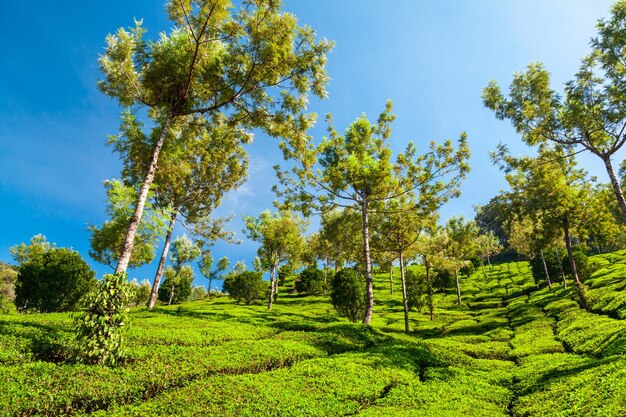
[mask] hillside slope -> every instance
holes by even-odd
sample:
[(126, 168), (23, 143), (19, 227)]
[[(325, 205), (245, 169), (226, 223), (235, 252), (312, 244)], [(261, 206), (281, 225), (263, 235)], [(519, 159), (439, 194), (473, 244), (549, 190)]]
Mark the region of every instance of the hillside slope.
[(299, 297), (282, 290), (273, 311), (267, 312), (265, 305), (239, 306), (226, 298), (133, 312), (133, 322), (128, 341), (129, 359), (123, 366), (112, 368), (63, 363), (63, 346), (69, 344), (71, 319), (67, 314), (0, 316), (0, 415), (107, 415), (331, 416), (346, 415), (381, 416), (626, 416), (626, 323), (622, 318), (626, 313), (626, 252), (594, 257), (603, 267), (588, 281), (594, 311), (588, 314), (578, 307), (571, 289), (536, 290), (526, 262), (495, 265), (486, 279), (480, 271), (462, 281), (464, 304), (458, 307), (455, 293), (436, 294), (437, 317), (431, 322), (427, 313), (411, 312), (411, 334), (404, 334), (400, 294), (389, 295), (387, 276), (377, 276), (375, 316), (371, 327), (350, 323), (336, 315), (325, 297)]

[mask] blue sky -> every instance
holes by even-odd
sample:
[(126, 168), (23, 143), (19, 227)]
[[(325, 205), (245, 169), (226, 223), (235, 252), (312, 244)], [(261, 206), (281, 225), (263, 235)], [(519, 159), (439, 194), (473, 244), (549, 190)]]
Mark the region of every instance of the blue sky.
[[(388, 98), (394, 101), (393, 149), (400, 152), (411, 139), (421, 148), (430, 140), (456, 139), (461, 131), (467, 131), (472, 152), (472, 170), (462, 189), (463, 195), (442, 208), (443, 219), (453, 215), (473, 216), (473, 206), (485, 203), (506, 185), (501, 173), (490, 164), (487, 154), (499, 142), (509, 143), (514, 152), (526, 152), (518, 137), (507, 122), (498, 121), (481, 103), (481, 89), (493, 78), (506, 88), (514, 71), (521, 70), (530, 62), (542, 61), (552, 74), (554, 87), (560, 88), (576, 72), (580, 58), (587, 53), (589, 40), (595, 33), (595, 20), (608, 15), (611, 1), (555, 0), (447, 0), (437, 1), (395, 0), (286, 0), (285, 9), (296, 14), (301, 22), (312, 26), (320, 36), (337, 42), (326, 69), (331, 77), (328, 100), (311, 102), (310, 109), (321, 115), (332, 113), (339, 132), (363, 112), (375, 120)], [(119, 176), (120, 162), (105, 144), (108, 135), (116, 133), (121, 108), (96, 90), (98, 54), (103, 51), (105, 35), (142, 17), (151, 37), (169, 28), (161, 2), (150, 0), (87, 2), (60, 0), (53, 2), (5, 2), (0, 8), (0, 211), (0, 260), (11, 261), (8, 248), (41, 232), (58, 245), (77, 249), (100, 275), (109, 269), (90, 260), (87, 225), (103, 223), (105, 196), (102, 181)], [(248, 150), (250, 157), (250, 180), (239, 190), (227, 195), (218, 213), (235, 217), (230, 227), (243, 239), (241, 215), (255, 215), (272, 206), (273, 165), (281, 159), (275, 141), (259, 133)], [(257, 245), (246, 240), (239, 246), (216, 244), (214, 257), (229, 256), (232, 261), (253, 259)], [(602, 181), (608, 181), (601, 165), (591, 157), (583, 157), (579, 162)], [(130, 277), (152, 279), (157, 262), (129, 273)], [(326, 128), (321, 122), (310, 133), (319, 139)]]

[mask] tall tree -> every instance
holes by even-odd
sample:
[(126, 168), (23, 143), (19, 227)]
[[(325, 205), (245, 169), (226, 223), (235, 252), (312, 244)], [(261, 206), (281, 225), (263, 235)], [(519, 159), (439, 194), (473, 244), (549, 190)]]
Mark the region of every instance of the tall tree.
[(438, 145), (431, 141), (429, 150), (419, 156), (414, 143), (410, 142), (404, 153), (398, 155), (394, 164), (391, 159), (392, 153), (388, 142), (391, 132), (391, 124), (395, 117), (391, 112), (393, 106), (388, 102), (385, 111), (379, 116), (377, 124), (372, 124), (364, 114), (350, 125), (343, 136), (334, 129), (330, 114), (327, 118), (329, 135), (318, 145), (308, 142), (295, 147), (283, 146), (285, 157), (296, 161), (292, 169), (285, 171), (277, 170), (282, 189), (275, 188), (279, 195), (287, 197), (287, 202), (306, 214), (316, 209), (323, 212), (336, 207), (349, 207), (361, 214), (362, 259), (366, 284), (366, 309), (362, 323), (369, 324), (373, 314), (374, 301), (370, 238), (370, 216), (373, 210), (389, 201), (414, 192), (417, 206), (433, 211), (448, 199), (459, 195), (459, 185), (469, 168), (466, 161), (469, 157), (466, 135), (462, 134), (456, 150), (450, 140)]
[(270, 0), (244, 0), (237, 9), (227, 0), (187, 0), (167, 2), (166, 11), (173, 28), (169, 33), (162, 33), (157, 40), (144, 40), (145, 30), (139, 20), (132, 29), (120, 29), (106, 38), (107, 46), (99, 61), (104, 77), (97, 85), (103, 93), (117, 99), (122, 106), (144, 108), (154, 123), (151, 155), (115, 273), (124, 273), (131, 257), (135, 234), (156, 172), (161, 150), (172, 127), (200, 114), (211, 122), (218, 113), (227, 119), (231, 127), (261, 128), (273, 136), (300, 140), (315, 118), (303, 114), (309, 92), (324, 98), (327, 78), (324, 68), (331, 43), (325, 40), (316, 42), (314, 30), (305, 26), (299, 26), (294, 15), (280, 11), (281, 2)]
[[(173, 240), (171, 255), (172, 266), (166, 268), (165, 272), (166, 280), (164, 283), (164, 288), (159, 293), (159, 298), (163, 300), (167, 299), (169, 306), (174, 302), (185, 301), (190, 294), (191, 290), (191, 284), (195, 275), (189, 263), (196, 259), (201, 253), (201, 248), (185, 234)], [(181, 288), (176, 295), (176, 286), (182, 287)]]
[(623, 146), (626, 141), (626, 101), (624, 97), (624, 87), (626, 80), (624, 53), (626, 49), (626, 1), (616, 1), (612, 8), (610, 19), (598, 21), (598, 36), (591, 41), (592, 51), (583, 59), (574, 79), (566, 83), (562, 97), (550, 87), (550, 75), (540, 63), (530, 64), (524, 73), (516, 73), (511, 84), (508, 98), (504, 98), (498, 85), (492, 80), (484, 90), (483, 95), (484, 104), (495, 112), (497, 118), (510, 120), (525, 142), (531, 145), (548, 142), (574, 148), (594, 154), (603, 161), (624, 219), (626, 220), (626, 200), (612, 164), (612, 158)]
[(478, 234), (475, 239), (474, 245), (476, 249), (476, 253), (480, 258), (482, 273), (486, 277), (484, 265), (484, 260), (486, 259), (488, 263), (490, 271), (491, 273), (491, 264), (490, 257), (498, 253), (502, 248), (497, 238), (492, 231), (485, 234)]
[[(165, 265), (174, 227), (177, 220), (186, 226), (188, 230), (197, 236), (201, 236), (203, 242), (207, 246), (219, 238), (231, 239), (231, 235), (223, 230), (224, 219), (211, 219), (212, 211), (220, 205), (223, 194), (240, 186), (246, 177), (247, 165), (247, 156), (241, 144), (249, 141), (249, 135), (243, 130), (228, 125), (223, 117), (215, 114), (212, 121), (208, 126), (203, 115), (190, 118), (186, 124), (176, 124), (172, 126), (162, 149), (159, 166), (154, 178), (154, 205), (169, 212), (169, 223), (160, 259), (155, 276), (148, 307), (152, 308), (156, 300), (157, 292)], [(144, 133), (143, 125), (133, 114), (126, 114), (123, 120), (121, 133), (110, 140), (122, 157), (124, 165), (123, 173), (128, 183), (139, 183), (150, 162), (151, 149), (153, 141)]]
[(271, 310), (277, 289), (277, 281), (280, 265), (287, 261), (298, 257), (302, 249), (303, 241), (302, 233), (305, 227), (304, 221), (287, 211), (276, 212), (264, 211), (257, 217), (244, 217), (246, 227), (244, 231), (248, 237), (260, 244), (257, 253), (263, 266), (270, 270), (270, 286), (268, 306)]
[(463, 216), (450, 218), (447, 222), (445, 229), (449, 238), (447, 247), (445, 252), (455, 276), (457, 299), (458, 305), (462, 304), (459, 270), (469, 263), (472, 256), (476, 250), (475, 246), (478, 230), (474, 221), (466, 221)]
[(425, 227), (424, 233), (422, 233), (417, 243), (417, 252), (422, 258), (422, 262), (425, 269), (425, 275), (427, 294), (427, 301), (431, 320), (434, 320), (435, 311), (433, 281), (433, 273), (435, 268), (441, 268), (445, 258), (445, 250), (448, 245), (448, 235), (442, 229), (437, 227), (434, 223)]
[(211, 294), (212, 285), (213, 280), (221, 280), (223, 274), (228, 268), (230, 264), (228, 257), (223, 257), (218, 260), (217, 265), (213, 269), (214, 260), (211, 252), (207, 250), (202, 253), (200, 262), (199, 263), (199, 269), (203, 276), (209, 280), (208, 287), (208, 293)]
[(497, 153), (492, 154), (492, 158), (506, 174), (506, 178), (512, 189), (513, 204), (518, 208), (518, 212), (540, 222), (544, 239), (550, 240), (561, 231), (566, 248), (572, 276), (581, 305), (584, 309), (589, 310), (589, 302), (586, 288), (578, 276), (572, 248), (572, 238), (573, 232), (580, 223), (584, 206), (583, 202), (589, 193), (590, 184), (585, 171), (576, 168), (576, 163), (574, 159), (565, 157), (565, 152), (562, 148), (540, 147), (538, 157), (512, 157), (505, 146), (500, 145)]
[(418, 211), (414, 199), (408, 194), (397, 199), (388, 201), (386, 205), (374, 217), (374, 224), (373, 245), (377, 250), (392, 253), (399, 261), (404, 316), (405, 332), (409, 333), (409, 311), (405, 263), (407, 256), (412, 257), (415, 253), (416, 246), (424, 221), (423, 214)]

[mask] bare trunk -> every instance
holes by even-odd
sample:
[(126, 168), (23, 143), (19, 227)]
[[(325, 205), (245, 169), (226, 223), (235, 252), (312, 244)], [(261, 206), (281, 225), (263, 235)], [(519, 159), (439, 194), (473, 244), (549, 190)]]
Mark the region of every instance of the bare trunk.
[(484, 263), (482, 256), (480, 259), (482, 271), (484, 278), (487, 278), (487, 276), (485, 272)]
[(268, 306), (268, 310), (271, 310), (273, 305), (275, 280), (275, 266), (274, 264), (270, 270), (270, 288)]
[(492, 272), (492, 266), (490, 260), (490, 256), (491, 255), (487, 254), (487, 259), (489, 267), (490, 272)]
[(574, 259), (569, 230), (569, 222), (567, 217), (563, 217), (563, 221), (564, 237), (566, 245), (568, 257), (569, 262), (577, 293), (581, 302), (582, 307), (587, 311), (589, 311), (589, 303), (585, 286), (580, 280), (577, 273), (576, 264)]
[(601, 157), (604, 163), (612, 185), (614, 190), (615, 195), (622, 213), (623, 218), (626, 220), (626, 201), (619, 181), (617, 178), (613, 169), (611, 160), (609, 155), (603, 155)]
[(551, 288), (552, 290), (552, 285), (548, 270), (547, 265), (545, 259), (543, 250), (540, 250), (541, 257), (543, 265), (547, 284), (550, 290)]
[(133, 248), (134, 240), (147, 199), (149, 190), (154, 180), (155, 175), (160, 152), (164, 143), (170, 125), (173, 119), (173, 114), (171, 110), (168, 114), (153, 148), (149, 167), (139, 194), (136, 206), (129, 226), (120, 258), (117, 265), (115, 273), (120, 274), (125, 273), (130, 260)]
[(365, 272), (366, 286), (366, 295), (365, 293), (366, 308), (363, 321), (363, 324), (369, 325), (371, 321), (373, 314), (374, 297), (373, 294), (373, 280), (371, 267), (371, 263), (369, 239), (369, 229), (368, 206), (367, 198), (363, 200), (362, 207), (363, 235)]
[(171, 289), (170, 296), (169, 300), (168, 305), (171, 305), (172, 303), (175, 289), (175, 285), (173, 284), (172, 283)]
[(460, 305), (462, 304), (461, 295), (460, 283), (459, 279), (458, 270), (455, 266), (455, 274), (456, 284), (457, 296), (458, 304)]
[(409, 334), (409, 316), (407, 291), (405, 275), (405, 271), (404, 260), (402, 251), (399, 251), (399, 257), (401, 278), (402, 292), (403, 300), (404, 318), (405, 328), (405, 332)]
[(390, 286), (390, 294), (393, 295), (393, 265), (394, 264), (390, 263), (389, 284)]
[(173, 211), (170, 218), (170, 222), (166, 236), (165, 240), (164, 245), (152, 288), (148, 304), (148, 308), (151, 309), (154, 307), (158, 293), (158, 289), (160, 284), (170, 245), (173, 230), (177, 214), (177, 211)]

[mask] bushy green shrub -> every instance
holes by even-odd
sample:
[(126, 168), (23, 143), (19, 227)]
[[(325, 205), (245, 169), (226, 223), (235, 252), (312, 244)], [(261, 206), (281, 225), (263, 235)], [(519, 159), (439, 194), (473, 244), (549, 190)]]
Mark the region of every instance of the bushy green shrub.
[(295, 286), (296, 290), (299, 294), (316, 295), (322, 294), (325, 290), (324, 273), (315, 267), (308, 267), (301, 272), (295, 282)]
[(443, 291), (448, 288), (452, 288), (454, 285), (454, 276), (449, 270), (444, 269), (440, 270), (433, 270), (433, 286), (441, 291)]
[(95, 285), (95, 273), (83, 259), (78, 252), (65, 248), (50, 248), (49, 250), (31, 257), (19, 267), (19, 272), (16, 280), (15, 293), (15, 304), (20, 311), (33, 309), (42, 312), (60, 312), (77, 310), (80, 299)]
[(365, 308), (365, 286), (363, 280), (360, 280), (356, 272), (351, 269), (342, 269), (333, 276), (331, 283), (331, 291), (330, 296), (332, 304), (339, 314), (347, 318), (353, 322), (357, 321), (364, 316)]
[(427, 286), (424, 274), (420, 274), (414, 269), (407, 269), (405, 275), (406, 279), (407, 299), (409, 308), (414, 308), (421, 312), (427, 301), (425, 296), (427, 291)]
[(208, 294), (206, 289), (202, 286), (194, 286), (191, 291), (191, 294), (189, 298), (191, 302), (192, 301), (201, 300), (207, 297)]
[(85, 303), (86, 307), (84, 312), (75, 319), (76, 338), (75, 342), (78, 358), (82, 361), (95, 364), (114, 365), (123, 357), (122, 345), (123, 341), (123, 331), (128, 327), (129, 319), (127, 304), (131, 293), (125, 274), (111, 274), (105, 276), (86, 297)]
[(242, 301), (247, 305), (249, 305), (256, 300), (262, 300), (266, 295), (268, 288), (267, 282), (263, 281), (261, 272), (252, 271), (243, 271), (239, 273), (232, 275), (226, 277), (223, 284), (223, 290), (229, 294), (229, 297), (234, 299), (238, 302)]
[(191, 294), (192, 284), (194, 277), (193, 269), (187, 265), (183, 265), (178, 272), (173, 268), (169, 267), (164, 271), (165, 279), (159, 288), (158, 293), (158, 299), (169, 304), (178, 304), (188, 300)]

